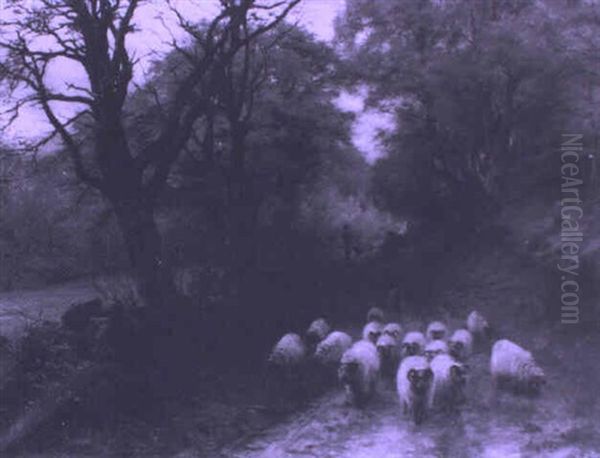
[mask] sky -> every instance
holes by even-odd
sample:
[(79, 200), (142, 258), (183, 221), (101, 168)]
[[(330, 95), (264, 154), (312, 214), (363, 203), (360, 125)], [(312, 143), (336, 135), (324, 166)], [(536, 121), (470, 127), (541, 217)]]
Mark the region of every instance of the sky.
[[(144, 81), (144, 73), (148, 69), (150, 57), (155, 53), (167, 50), (171, 36), (180, 39), (183, 35), (178, 32), (173, 17), (164, 6), (164, 0), (149, 0), (136, 14), (133, 21), (143, 25), (143, 31), (129, 36), (129, 46), (140, 60), (140, 65), (134, 79), (138, 82)], [(353, 142), (368, 161), (372, 162), (383, 154), (374, 137), (379, 129), (389, 127), (391, 123), (390, 119), (384, 115), (372, 110), (365, 110), (363, 103), (364, 90), (352, 94), (345, 92), (335, 101), (341, 109), (357, 114), (353, 129)], [(344, 11), (345, 0), (304, 0), (290, 13), (290, 19), (305, 27), (319, 39), (330, 41), (334, 35), (334, 21), (336, 16)], [(49, 129), (44, 116), (39, 110), (32, 108), (24, 111), (7, 133), (13, 140), (34, 138), (41, 135)], [(69, 62), (60, 63), (51, 69), (49, 76), (50, 81), (58, 91), (68, 83), (81, 84), (86, 82), (82, 70)], [(218, 2), (214, 0), (175, 0), (176, 5), (190, 20), (212, 17), (218, 9)]]

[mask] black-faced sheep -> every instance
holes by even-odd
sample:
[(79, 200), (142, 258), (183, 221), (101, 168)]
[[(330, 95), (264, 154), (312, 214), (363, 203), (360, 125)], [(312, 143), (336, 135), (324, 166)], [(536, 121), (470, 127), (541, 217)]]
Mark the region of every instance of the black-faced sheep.
[(447, 338), (447, 328), (445, 324), (440, 321), (434, 321), (429, 324), (427, 328), (426, 335), (428, 340), (442, 340)]
[(422, 332), (414, 331), (406, 334), (403, 339), (401, 347), (401, 351), (402, 357), (421, 355), (423, 352), (426, 342), (425, 337)]
[(338, 379), (345, 390), (349, 401), (357, 405), (361, 405), (371, 397), (374, 391), (380, 368), (380, 364), (376, 346), (367, 340), (362, 340), (355, 343), (343, 354), (338, 372)]
[(316, 347), (318, 343), (324, 339), (330, 332), (331, 328), (327, 321), (323, 318), (318, 318), (311, 323), (306, 332), (306, 342), (309, 347), (309, 351), (313, 351)]
[(433, 375), (433, 380), (429, 398), (429, 407), (448, 411), (454, 409), (465, 400), (464, 389), (466, 382), (467, 371), (465, 366), (447, 354), (440, 354), (431, 361), (430, 365)]
[(437, 355), (449, 353), (449, 349), (447, 343), (443, 340), (433, 340), (426, 344), (424, 351), (424, 355), (429, 362), (434, 359)]
[(392, 323), (387, 323), (383, 328), (383, 334), (389, 335), (390, 336), (395, 339), (397, 343), (401, 343), (402, 331), (402, 327), (399, 323), (391, 322)]
[(300, 336), (294, 333), (288, 333), (283, 336), (275, 345), (270, 353), (267, 361), (269, 365), (284, 368), (286, 371), (299, 366), (305, 362), (306, 354), (306, 348)]
[(477, 339), (484, 338), (490, 338), (491, 328), (488, 322), (484, 316), (479, 312), (473, 309), (468, 316), (466, 323), (468, 331)]
[(303, 374), (307, 359), (307, 352), (306, 347), (299, 335), (294, 333), (287, 333), (275, 344), (267, 359), (267, 389), (275, 398), (288, 397), (294, 395), (302, 388), (303, 378)]
[(490, 370), (494, 388), (500, 388), (505, 386), (517, 392), (528, 394), (538, 394), (541, 388), (546, 382), (544, 371), (536, 362), (532, 354), (513, 342), (505, 339), (496, 342), (493, 346), (490, 361)]
[(317, 345), (314, 356), (317, 363), (324, 366), (331, 367), (337, 367), (343, 354), (352, 344), (352, 338), (346, 333), (339, 331), (333, 331)]
[(377, 341), (376, 345), (380, 360), (381, 372), (382, 376), (389, 379), (395, 376), (400, 358), (400, 347), (398, 341), (388, 334), (382, 334)]
[(432, 379), (432, 372), (428, 362), (423, 356), (409, 356), (402, 361), (398, 370), (396, 379), (396, 383), (399, 400), (404, 414), (410, 415), (415, 424), (420, 424), (426, 416), (429, 395)]
[(369, 341), (375, 345), (378, 339), (382, 333), (383, 327), (381, 323), (373, 321), (366, 324), (363, 329), (362, 334), (362, 339), (368, 341)]
[(337, 371), (342, 355), (352, 344), (352, 338), (346, 333), (339, 331), (333, 331), (324, 339), (318, 344), (312, 359), (313, 366), (309, 370), (311, 374), (312, 387), (316, 392), (336, 382)]
[(381, 323), (385, 322), (384, 321), (385, 315), (382, 309), (378, 307), (371, 307), (368, 312), (366, 318), (366, 322), (373, 322), (373, 321)]
[(449, 341), (448, 345), (449, 349), (449, 353), (455, 358), (462, 361), (466, 360), (471, 354), (473, 349), (473, 338), (471, 332), (465, 329), (459, 329), (454, 332)]

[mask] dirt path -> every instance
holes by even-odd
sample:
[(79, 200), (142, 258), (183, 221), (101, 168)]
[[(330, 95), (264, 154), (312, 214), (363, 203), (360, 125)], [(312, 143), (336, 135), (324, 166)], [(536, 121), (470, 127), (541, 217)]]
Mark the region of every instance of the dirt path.
[[(588, 382), (586, 394), (558, 373), (559, 367), (551, 367), (549, 371), (550, 387), (541, 398), (533, 400), (502, 394), (495, 399), (491, 397), (489, 378), (486, 369), (487, 356), (480, 354), (471, 359), (471, 378), (468, 388), (468, 402), (462, 412), (453, 416), (436, 414), (420, 427), (413, 426), (401, 413), (393, 389), (380, 387), (377, 396), (369, 406), (361, 410), (345, 404), (343, 394), (337, 390), (312, 403), (308, 408), (287, 421), (242, 444), (234, 444), (221, 452), (223, 457), (242, 458), (314, 457), (322, 458), (471, 457), (507, 458), (514, 457), (600, 457), (600, 425), (595, 424), (600, 415)], [(580, 399), (566, 395), (575, 388), (579, 393)], [(579, 410), (582, 403), (589, 406), (587, 410)], [(543, 359), (548, 360), (551, 350)]]
[[(462, 412), (454, 416), (434, 415), (421, 427), (416, 427), (402, 416), (393, 389), (379, 389), (376, 398), (363, 411), (345, 405), (342, 393), (336, 390), (313, 403), (309, 408), (253, 439), (230, 446), (221, 456), (240, 458), (285, 458), (289, 457), (348, 458), (455, 457), (511, 458), (528, 457), (592, 458), (600, 457), (600, 404), (597, 400), (595, 381), (600, 379), (600, 367), (597, 363), (596, 349), (600, 347), (600, 334), (587, 337), (562, 334), (563, 329), (540, 325), (531, 317), (546, 298), (540, 286), (544, 281), (536, 267), (499, 249), (485, 256), (469, 253), (460, 262), (460, 270), (451, 262), (446, 273), (442, 272), (435, 285), (439, 304), (453, 304), (460, 308), (478, 307), (493, 318), (502, 336), (510, 338), (532, 350), (546, 371), (548, 379), (547, 389), (539, 399), (529, 399), (503, 394), (493, 398), (488, 370), (489, 349), (484, 349), (469, 360), (470, 374), (467, 390), (468, 401)], [(520, 313), (521, 307), (529, 307), (533, 314)], [(451, 327), (458, 327), (461, 322), (449, 320)], [(420, 326), (413, 322), (410, 327)]]
[[(432, 284), (434, 303), (427, 308), (438, 311), (452, 328), (459, 326), (465, 310), (476, 307), (488, 314), (503, 337), (511, 338), (534, 352), (547, 374), (549, 383), (542, 396), (534, 400), (503, 394), (496, 398), (491, 397), (488, 369), (488, 351), (484, 349), (469, 360), (470, 376), (467, 391), (467, 405), (455, 416), (434, 415), (417, 428), (401, 415), (394, 389), (381, 385), (371, 403), (362, 410), (348, 406), (340, 389), (335, 388), (285, 417), (265, 410), (264, 391), (259, 387), (260, 371), (255, 368), (246, 375), (233, 371), (221, 379), (199, 385), (199, 398), (187, 397), (162, 413), (157, 425), (129, 425), (130, 429), (120, 426), (110, 435), (101, 433), (87, 438), (66, 437), (54, 454), (45, 449), (44, 456), (133, 456), (193, 458), (353, 458), (450, 457), (517, 458), (521, 457), (600, 458), (600, 403), (597, 399), (597, 382), (600, 372), (596, 351), (600, 346), (600, 334), (584, 336), (567, 335), (534, 317), (545, 299), (541, 286), (545, 280), (534, 266), (498, 248), (495, 252), (482, 255), (466, 249), (463, 257), (450, 259), (446, 267), (441, 266)], [(69, 285), (46, 292), (27, 292), (12, 296), (0, 294), (0, 316), (18, 319), (22, 311), (35, 314), (40, 312), (49, 318), (61, 316), (61, 307), (94, 291), (83, 285)], [(422, 328), (425, 323), (407, 321), (398, 317), (410, 329)], [(341, 327), (358, 337), (358, 329)]]
[(81, 280), (38, 290), (23, 290), (5, 293), (0, 293), (0, 334), (13, 339), (22, 333), (24, 328), (32, 321), (41, 319), (58, 320), (62, 314), (74, 302), (88, 300), (98, 296), (90, 281)]

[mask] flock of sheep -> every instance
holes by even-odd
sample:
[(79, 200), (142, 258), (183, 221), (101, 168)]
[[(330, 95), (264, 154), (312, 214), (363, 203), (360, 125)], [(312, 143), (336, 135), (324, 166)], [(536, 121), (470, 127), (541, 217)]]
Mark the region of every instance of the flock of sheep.
[[(326, 320), (321, 317), (311, 323), (303, 338), (295, 333), (287, 333), (274, 346), (267, 360), (269, 377), (281, 384), (289, 384), (299, 380), (307, 372), (326, 374), (337, 379), (346, 392), (349, 402), (360, 406), (369, 400), (374, 392), (379, 378), (396, 385), (399, 401), (405, 415), (409, 415), (416, 424), (420, 424), (431, 410), (451, 410), (459, 407), (465, 399), (464, 389), (466, 384), (468, 368), (466, 363), (475, 348), (491, 340), (491, 328), (483, 315), (477, 311), (473, 311), (468, 315), (464, 328), (458, 329), (451, 334), (444, 322), (436, 321), (429, 324), (425, 332), (411, 331), (404, 334), (401, 323), (384, 323), (384, 311), (374, 306), (368, 313), (361, 340), (354, 342), (349, 334), (339, 331), (332, 331)], [(509, 388), (514, 391), (536, 395), (545, 381), (544, 372), (536, 362), (531, 353), (509, 340), (501, 339), (496, 341), (492, 347), (490, 361), (490, 371), (494, 388)]]

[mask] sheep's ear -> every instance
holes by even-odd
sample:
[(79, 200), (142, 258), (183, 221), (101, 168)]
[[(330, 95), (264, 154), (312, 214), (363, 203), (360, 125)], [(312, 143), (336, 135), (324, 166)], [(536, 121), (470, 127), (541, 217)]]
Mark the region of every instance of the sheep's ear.
[(410, 369), (408, 372), (407, 377), (410, 382), (414, 382), (414, 381), (416, 378), (417, 373), (415, 369)]

